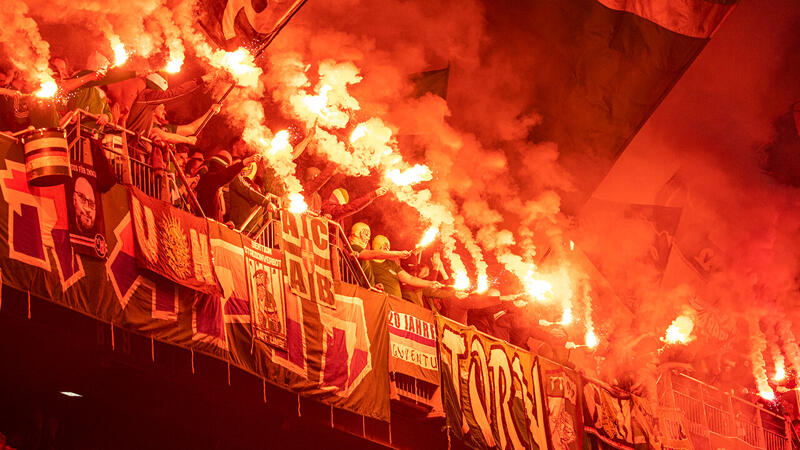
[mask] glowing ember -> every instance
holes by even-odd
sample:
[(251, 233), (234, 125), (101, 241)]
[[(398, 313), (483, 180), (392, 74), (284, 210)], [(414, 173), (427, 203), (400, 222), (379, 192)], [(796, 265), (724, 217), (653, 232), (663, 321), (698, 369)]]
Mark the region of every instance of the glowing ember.
[(271, 154), (275, 154), (281, 151), (291, 151), (292, 148), (289, 142), (289, 130), (282, 130), (275, 134), (275, 135), (270, 143), (268, 152)]
[(124, 43), (118, 42), (112, 46), (115, 58), (115, 66), (120, 66), (125, 63), (128, 59), (129, 55), (125, 48)]
[(470, 284), (470, 280), (465, 272), (456, 272), (454, 275), (454, 283), (453, 288), (457, 290), (464, 290), (469, 288)]
[(356, 126), (356, 127), (351, 134), (350, 139), (350, 143), (354, 143), (359, 139), (367, 134), (367, 128), (366, 124), (362, 123)]
[(482, 293), (487, 291), (489, 287), (488, 278), (485, 274), (483, 274), (478, 276), (477, 286), (476, 291), (478, 293)]
[(563, 312), (560, 324), (564, 326), (571, 324), (573, 321), (572, 309), (568, 306)]
[(429, 180), (432, 178), (432, 174), (430, 170), (426, 165), (416, 164), (414, 166), (401, 172), (399, 169), (391, 169), (386, 172), (386, 177), (399, 186), (406, 186)]
[(694, 327), (694, 322), (688, 315), (681, 315), (675, 319), (666, 331), (665, 337), (661, 339), (663, 341), (669, 344), (686, 344), (693, 340), (692, 332)]
[(417, 244), (416, 248), (422, 248), (428, 245), (434, 241), (439, 232), (438, 228), (432, 225), (424, 234), (422, 238), (418, 244)]
[(42, 98), (48, 98), (54, 96), (58, 90), (57, 84), (52, 80), (46, 81), (41, 84), (40, 90), (35, 93), (36, 96)]
[(592, 331), (591, 329), (586, 331), (585, 338), (585, 345), (590, 348), (595, 348), (598, 344), (599, 343), (598, 339), (593, 330)]
[(165, 70), (166, 72), (171, 73), (177, 73), (180, 71), (183, 64), (183, 60), (175, 58), (176, 59), (171, 59), (167, 64)]
[(574, 251), (575, 245), (574, 246), (574, 241), (570, 240), (569, 243), (569, 245), (570, 251)]
[(289, 199), (290, 203), (289, 207), (289, 211), (293, 213), (298, 214), (302, 213), (306, 211), (308, 207), (302, 195), (298, 193), (294, 193), (289, 195)]

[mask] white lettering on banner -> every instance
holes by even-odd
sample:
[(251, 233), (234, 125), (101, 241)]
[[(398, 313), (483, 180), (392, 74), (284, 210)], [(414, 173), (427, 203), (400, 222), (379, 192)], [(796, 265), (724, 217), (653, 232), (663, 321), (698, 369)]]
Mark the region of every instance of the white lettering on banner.
[(423, 353), (414, 348), (392, 341), (391, 343), (392, 355), (393, 357), (419, 366), (425, 369), (437, 371), (438, 369), (438, 361), (436, 357), (435, 350), (430, 354)]
[[(473, 332), (460, 332), (444, 325), (440, 344), (442, 363), (449, 367), (451, 374), (450, 381), (454, 388), (461, 412), (463, 433), (469, 433), (465, 410), (470, 412), (487, 446), (502, 449), (523, 449), (532, 444), (540, 449), (547, 449), (547, 437), (545, 427), (545, 415), (542, 389), (540, 381), (538, 361), (534, 362), (528, 374), (518, 353), (500, 344), (493, 344), (490, 348), (487, 360), (486, 346), (491, 343)], [(514, 416), (514, 402), (521, 402), (524, 418)], [(465, 343), (471, 333), (468, 353)], [(460, 361), (467, 359), (463, 372)], [(499, 442), (495, 442), (496, 435)]]
[[(476, 421), (489, 447), (493, 447), (496, 445), (494, 441), (487, 411), (490, 400), (490, 381), (488, 375), (487, 358), (481, 342), (477, 336), (474, 335), (470, 346), (471, 357), (468, 382), (470, 406)], [(478, 387), (478, 381), (481, 381), (483, 388), (483, 393), (479, 392)]]
[(132, 213), (135, 230), (135, 235), (142, 253), (149, 262), (155, 264), (158, 260), (158, 236), (153, 212), (151, 208), (143, 204), (133, 195), (131, 195)]

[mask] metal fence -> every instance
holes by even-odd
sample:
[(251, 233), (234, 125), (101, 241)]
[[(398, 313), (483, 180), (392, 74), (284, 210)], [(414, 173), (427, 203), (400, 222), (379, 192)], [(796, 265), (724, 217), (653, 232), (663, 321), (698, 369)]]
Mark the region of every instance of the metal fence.
[(735, 448), (749, 449), (786, 450), (791, 448), (791, 442), (787, 437), (785, 419), (755, 404), (721, 391), (700, 381), (682, 374), (666, 373), (659, 381), (659, 403), (665, 407), (675, 408), (681, 412), (685, 421), (689, 436), (695, 449), (716, 449), (718, 440), (729, 442), (736, 442)]

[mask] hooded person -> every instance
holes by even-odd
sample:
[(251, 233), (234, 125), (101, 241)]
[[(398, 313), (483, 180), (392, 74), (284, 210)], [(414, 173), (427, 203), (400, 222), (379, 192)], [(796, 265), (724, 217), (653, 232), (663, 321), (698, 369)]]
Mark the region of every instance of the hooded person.
[[(437, 289), (444, 285), (436, 281), (428, 280), (424, 280), (414, 276), (405, 271), (395, 259), (372, 259), (370, 262), (376, 285), (381, 285), (386, 293), (397, 298), (403, 298), (401, 286), (401, 282), (406, 285), (414, 287)], [(372, 239), (372, 250), (378, 250), (386, 252), (390, 251), (390, 241), (386, 236), (378, 235)]]
[(340, 187), (334, 190), (328, 199), (322, 205), (320, 209), (321, 214), (339, 223), (345, 218), (360, 211), (370, 204), (379, 197), (384, 195), (390, 191), (387, 187), (381, 187), (365, 195), (354, 200), (350, 201), (349, 194), (346, 189)]
[(170, 123), (167, 118), (166, 111), (164, 104), (157, 105), (154, 111), (154, 121), (153, 126), (150, 132), (150, 137), (157, 141), (175, 144), (181, 144), (196, 145), (197, 141), (197, 134), (201, 124), (213, 115), (218, 114), (221, 110), (222, 104), (215, 103), (202, 115), (190, 123), (182, 125)]
[(213, 153), (204, 163), (204, 168), (200, 168), (200, 174), (196, 188), (197, 199), (206, 217), (223, 222), (223, 202), (221, 188), (232, 181), (241, 172), (245, 165), (256, 164), (261, 160), (261, 155), (257, 154), (248, 157), (243, 160), (233, 163), (231, 155), (228, 151), (220, 149)]
[[(271, 202), (269, 197), (265, 196), (258, 190), (257, 186), (253, 181), (258, 168), (256, 163), (251, 163), (245, 167), (239, 175), (234, 178), (229, 187), (228, 218), (234, 225), (235, 229), (240, 229), (255, 208), (261, 206), (266, 209), (270, 209)], [(248, 228), (256, 227), (260, 225), (261, 219), (248, 223)]]
[(370, 227), (365, 222), (357, 222), (351, 227), (350, 234), (348, 238), (353, 253), (360, 262), (361, 266), (371, 285), (375, 285), (374, 276), (370, 260), (381, 259), (390, 259), (395, 258), (404, 259), (410, 256), (413, 252), (407, 251), (378, 250), (367, 248), (369, 245), (371, 233)]

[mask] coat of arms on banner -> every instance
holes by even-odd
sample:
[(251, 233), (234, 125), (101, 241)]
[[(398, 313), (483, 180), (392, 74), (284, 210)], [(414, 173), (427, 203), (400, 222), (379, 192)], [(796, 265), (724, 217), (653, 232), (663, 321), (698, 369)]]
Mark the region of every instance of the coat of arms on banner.
[(285, 291), (282, 268), (282, 259), (279, 251), (261, 245), (254, 241), (244, 238), (243, 240), (248, 282), (248, 289), (251, 305), (251, 320), (254, 337), (269, 345), (285, 350), (287, 349), (287, 331)]
[(67, 207), (69, 215), (69, 226), (70, 240), (76, 252), (101, 258), (105, 258), (107, 253), (101, 196), (97, 186), (96, 174), (94, 168), (88, 164), (72, 162), (72, 178), (66, 184)]
[(281, 210), (283, 247), (286, 258), (285, 270), (289, 286), (293, 293), (302, 298), (313, 302), (334, 307), (334, 291), (332, 269), (330, 258), (329, 228), (327, 219), (303, 214), (294, 214), (285, 210)]

